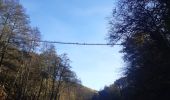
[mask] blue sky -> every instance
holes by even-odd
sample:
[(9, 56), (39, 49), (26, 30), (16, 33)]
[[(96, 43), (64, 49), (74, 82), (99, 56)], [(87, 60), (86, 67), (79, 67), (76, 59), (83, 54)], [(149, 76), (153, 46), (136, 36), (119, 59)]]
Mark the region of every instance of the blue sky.
[[(74, 42), (103, 43), (107, 43), (106, 36), (107, 38), (108, 25), (109, 27), (107, 17), (111, 16), (112, 9), (114, 6), (114, 0), (19, 0), (26, 10), (26, 12), (30, 17), (32, 26), (37, 26), (40, 30), (43, 40), (58, 41), (70, 42)], [(118, 53), (121, 47), (117, 46), (113, 47), (105, 46), (81, 46), (65, 45), (55, 44), (58, 54), (67, 53), (72, 62), (71, 61), (72, 70), (76, 72), (77, 76), (82, 80), (82, 84), (90, 88), (98, 90), (102, 89), (105, 85), (109, 85), (113, 83), (117, 79), (121, 76), (123, 63), (122, 58), (122, 54)]]

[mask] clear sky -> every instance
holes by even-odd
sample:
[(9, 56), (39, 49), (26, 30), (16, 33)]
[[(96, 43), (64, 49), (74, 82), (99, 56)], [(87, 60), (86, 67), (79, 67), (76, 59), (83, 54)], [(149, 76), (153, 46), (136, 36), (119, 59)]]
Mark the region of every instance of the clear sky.
[[(21, 4), (23, 5), (26, 10), (26, 12), (30, 17), (31, 21), (31, 25), (39, 27), (43, 40), (57, 41), (72, 42), (77, 42), (100, 43), (107, 43), (106, 36), (107, 38), (108, 25), (109, 27), (107, 18), (111, 15), (114, 4), (114, 0), (20, 0)], [(98, 90), (102, 89), (105, 85), (109, 85), (113, 83), (117, 79), (121, 76), (123, 63), (122, 56), (118, 51), (122, 48), (117, 46), (113, 47), (105, 46), (83, 46), (63, 45), (55, 44), (58, 54), (67, 53), (72, 62), (71, 61), (72, 70), (76, 72), (77, 76), (81, 79), (83, 85), (93, 89)]]

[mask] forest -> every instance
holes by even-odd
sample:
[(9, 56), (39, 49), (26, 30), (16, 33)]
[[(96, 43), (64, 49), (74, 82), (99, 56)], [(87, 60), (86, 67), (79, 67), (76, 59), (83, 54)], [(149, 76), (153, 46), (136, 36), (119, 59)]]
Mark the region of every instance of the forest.
[(114, 44), (116, 43), (120, 43), (123, 45), (123, 49), (120, 51), (124, 54), (123, 58), (126, 64), (124, 68), (124, 77), (121, 78), (114, 82), (114, 84), (109, 86), (98, 92), (93, 98), (93, 100), (170, 100), (170, 95), (169, 97), (170, 89), (170, 0), (119, 0), (117, 8), (113, 10), (112, 17), (109, 22), (110, 26), (109, 35), (109, 42)]
[[(45, 43), (41, 47), (39, 42), (41, 39), (41, 35), (37, 27), (31, 27), (30, 22), (29, 16), (25, 14), (24, 8), (20, 5), (18, 1), (12, 0), (1, 0), (0, 3), (0, 61), (0, 100), (81, 100), (88, 99), (95, 91), (82, 86), (80, 81), (77, 77), (75, 73), (71, 70), (70, 61), (66, 54), (57, 55), (54, 45)], [(41, 49), (38, 53), (37, 49)]]
[(20, 4), (18, 0), (0, 0), (0, 100), (170, 100), (170, 24), (170, 0), (118, 0), (116, 8), (113, 8), (111, 17), (109, 20), (108, 43), (115, 45), (116, 44), (121, 44), (123, 48), (120, 52), (124, 55), (123, 59), (125, 63), (123, 77), (122, 77), (109, 86), (105, 86), (104, 90), (97, 91), (89, 88), (82, 85), (80, 80), (77, 77), (75, 72), (71, 69), (69, 57), (65, 54), (58, 55), (54, 45), (50, 43), (41, 43), (41, 33), (37, 27), (32, 27), (30, 24), (30, 18), (26, 13), (24, 7)]

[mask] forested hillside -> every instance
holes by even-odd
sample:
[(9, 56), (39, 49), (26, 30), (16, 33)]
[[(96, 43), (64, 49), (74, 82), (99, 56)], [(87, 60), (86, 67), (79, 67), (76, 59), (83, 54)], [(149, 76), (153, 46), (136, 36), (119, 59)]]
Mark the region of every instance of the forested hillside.
[(41, 35), (37, 27), (30, 26), (30, 21), (29, 16), (25, 14), (24, 8), (19, 4), (18, 0), (0, 0), (0, 100), (88, 100), (91, 96), (95, 92), (82, 86), (80, 81), (77, 77), (75, 73), (71, 70), (70, 61), (66, 54), (58, 55), (56, 52), (54, 45), (46, 43), (40, 45)]
[[(98, 91), (93, 90), (81, 85), (81, 81), (77, 77), (74, 71), (72, 71), (70, 64), (70, 60), (66, 54), (58, 54), (57, 51), (52, 43), (42, 43), (41, 34), (38, 28), (31, 26), (29, 17), (25, 12), (25, 10), (18, 0), (0, 0), (0, 100), (170, 100), (170, 24), (170, 0), (118, 0), (117, 6), (113, 9), (112, 16), (109, 21), (110, 28), (109, 33), (109, 44), (89, 44), (92, 45), (122, 45), (122, 49), (120, 52), (124, 54), (123, 58), (125, 63), (123, 77), (115, 81), (113, 85), (107, 86), (102, 90)], [(71, 43), (75, 45), (79, 43)]]
[(111, 86), (105, 88), (93, 97), (93, 100), (170, 100), (170, 95), (169, 97), (170, 91), (170, 0), (118, 0), (117, 8), (113, 10), (112, 17), (110, 21), (110, 26), (109, 37), (110, 43), (117, 43), (122, 44), (123, 48), (121, 52), (124, 54), (124, 60), (126, 63), (124, 71), (124, 77), (117, 81)]

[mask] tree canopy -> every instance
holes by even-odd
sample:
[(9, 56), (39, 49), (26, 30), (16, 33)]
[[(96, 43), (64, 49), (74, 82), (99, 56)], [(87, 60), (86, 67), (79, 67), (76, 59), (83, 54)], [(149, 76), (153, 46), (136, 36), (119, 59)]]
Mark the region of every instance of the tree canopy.
[[(39, 42), (41, 39), (41, 34), (38, 28), (30, 26), (30, 20), (28, 15), (26, 14), (24, 9), (18, 0), (0, 0), (0, 100), (87, 100), (84, 98), (88, 98), (92, 97), (88, 94), (93, 94), (93, 91), (89, 90), (82, 86), (80, 81), (72, 70), (70, 65), (70, 61), (67, 55), (63, 54), (59, 55), (56, 51), (55, 46), (47, 43), (42, 46)], [(79, 95), (78, 92), (79, 88), (83, 88), (81, 92), (87, 91), (90, 93), (84, 93), (84, 96)], [(39, 49), (42, 51), (37, 51)]]
[(168, 94), (170, 93), (170, 89), (169, 84), (170, 76), (169, 72), (170, 70), (169, 66), (170, 66), (169, 60), (170, 62), (170, 29), (169, 25), (170, 17), (170, 0), (119, 0), (118, 7), (114, 10), (112, 20), (111, 18), (110, 23), (111, 27), (109, 33), (109, 39), (111, 43), (121, 42), (123, 46), (122, 52), (124, 53), (124, 59), (126, 63), (125, 75), (127, 79), (128, 86), (124, 90), (125, 94), (124, 95), (124, 100), (160, 100), (169, 98)]

